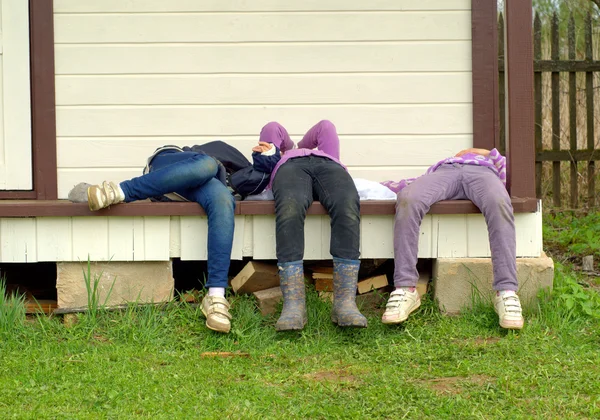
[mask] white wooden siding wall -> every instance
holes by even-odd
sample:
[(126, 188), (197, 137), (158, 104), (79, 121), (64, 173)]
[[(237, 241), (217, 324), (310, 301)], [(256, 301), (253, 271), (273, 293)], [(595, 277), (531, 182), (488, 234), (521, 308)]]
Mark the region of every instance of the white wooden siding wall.
[[(0, 219), (0, 262), (85, 261), (89, 258), (93, 261), (156, 261), (179, 257), (184, 260), (207, 260), (207, 232), (206, 217), (41, 217), (37, 218), (10, 218)], [(419, 258), (452, 257), (490, 257), (490, 252), (485, 223), (481, 215), (427, 215), (423, 221), (419, 242)], [(275, 259), (275, 229), (274, 216), (236, 216), (236, 221), (232, 258), (238, 260), (248, 256), (257, 259)], [(361, 223), (361, 258), (392, 258), (392, 216), (363, 216)], [(542, 215), (538, 212), (515, 215), (517, 235), (517, 256), (522, 257), (539, 257), (542, 250)], [(307, 216), (305, 235), (305, 260), (330, 259), (329, 249), (330, 229), (328, 216)]]
[(418, 175), (434, 162), (472, 144), (471, 27), (471, 0), (230, 0), (85, 0), (55, 0), (56, 84), (59, 197), (66, 198), (69, 189), (78, 182), (118, 181), (139, 175), (146, 156), (162, 144), (193, 144), (221, 138), (231, 143), (248, 155), (264, 123), (275, 119), (285, 125), (295, 141), (317, 120), (330, 119), (337, 125), (342, 144), (342, 160), (348, 165), (353, 176), (375, 180), (396, 179)]

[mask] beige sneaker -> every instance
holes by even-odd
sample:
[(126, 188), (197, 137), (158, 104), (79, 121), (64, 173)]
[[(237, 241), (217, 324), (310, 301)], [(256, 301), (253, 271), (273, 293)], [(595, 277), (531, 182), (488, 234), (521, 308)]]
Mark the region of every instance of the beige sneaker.
[(523, 329), (524, 321), (522, 314), (522, 309), (518, 295), (512, 291), (504, 291), (506, 292), (497, 293), (494, 299), (494, 308), (499, 317), (499, 323), (502, 328), (509, 329)]
[(382, 322), (385, 324), (398, 324), (404, 322), (410, 314), (420, 307), (421, 303), (418, 291), (416, 289), (412, 292), (405, 289), (399, 289), (392, 292), (386, 305), (386, 309), (382, 317)]
[(119, 186), (113, 182), (104, 181), (101, 185), (93, 185), (87, 188), (88, 204), (91, 211), (96, 211), (124, 201), (125, 197), (123, 192)]
[(202, 314), (206, 317), (206, 326), (213, 331), (228, 333), (230, 330), (231, 325), (230, 321), (232, 317), (229, 312), (230, 305), (224, 297), (206, 295), (203, 299), (201, 305)]

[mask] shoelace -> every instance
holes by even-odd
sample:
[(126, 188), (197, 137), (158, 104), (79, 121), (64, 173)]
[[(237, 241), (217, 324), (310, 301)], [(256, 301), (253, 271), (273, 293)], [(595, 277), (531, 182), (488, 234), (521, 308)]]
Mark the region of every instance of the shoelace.
[(395, 307), (400, 305), (400, 303), (407, 301), (407, 292), (404, 290), (399, 290), (392, 292), (392, 293), (389, 300), (385, 307)]
[(505, 312), (512, 313), (520, 314), (522, 310), (521, 309), (520, 302), (517, 298), (516, 296), (505, 296), (507, 297), (503, 297), (503, 301), (505, 309)]

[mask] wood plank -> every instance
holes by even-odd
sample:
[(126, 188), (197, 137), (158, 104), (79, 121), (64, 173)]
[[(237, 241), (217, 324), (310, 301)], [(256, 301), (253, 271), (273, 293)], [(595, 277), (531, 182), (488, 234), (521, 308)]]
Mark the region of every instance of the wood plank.
[(135, 221), (133, 217), (113, 217), (108, 219), (108, 249), (109, 259), (112, 261), (134, 261), (134, 241)]
[(84, 2), (80, 0), (55, 0), (55, 13), (152, 13), (167, 12), (171, 13), (214, 12), (243, 12), (306, 11), (345, 11), (362, 10), (367, 11), (390, 10), (471, 10), (471, 0), (404, 0), (400, 2), (396, 0), (375, 0), (367, 2), (360, 0), (309, 0), (295, 1), (265, 0), (256, 1), (232, 0), (225, 2), (221, 0), (171, 0), (167, 2), (160, 0), (131, 0), (127, 1), (117, 0), (90, 1)]
[(474, 147), (490, 150), (498, 146), (498, 69), (497, 40), (497, 4), (492, 1), (474, 1), (472, 5), (472, 80), (473, 107), (478, 111), (473, 114)]
[(592, 161), (600, 158), (600, 149), (577, 150), (573, 151), (569, 150), (561, 150), (557, 151), (551, 150), (545, 150), (541, 152), (536, 153), (536, 160), (541, 162), (546, 161)]
[(455, 215), (443, 215), (438, 216), (438, 234), (437, 238), (438, 248), (438, 252), (436, 258), (462, 258), (468, 256), (467, 222), (466, 215), (460, 214)]
[(517, 257), (538, 257), (542, 254), (543, 246), (542, 221), (542, 213), (541, 211), (534, 213), (515, 214), (516, 242), (516, 249)]
[(329, 120), (336, 122), (341, 133), (364, 134), (468, 134), (472, 132), (472, 106), (468, 104), (423, 104), (419, 105), (367, 105), (259, 106), (190, 106), (117, 106), (57, 107), (57, 129), (59, 137), (114, 136), (195, 136), (201, 133), (208, 136), (235, 135), (251, 135), (259, 132), (265, 122), (278, 120), (291, 132), (302, 132), (327, 116)]
[[(569, 134), (570, 150), (574, 151), (578, 149), (577, 136), (577, 86), (576, 73), (572, 71), (569, 75)], [(577, 161), (572, 161), (570, 165), (570, 202), (571, 208), (578, 208), (578, 178)], [(575, 23), (572, 13), (568, 25), (568, 49), (569, 59), (573, 60), (576, 56), (575, 35)]]
[(72, 245), (73, 253), (71, 261), (80, 261), (85, 262), (89, 259), (91, 261), (110, 261), (111, 255), (109, 254), (108, 217), (76, 217), (72, 219)]
[(471, 40), (471, 12), (466, 11), (420, 12), (387, 11), (381, 12), (354, 12), (260, 13), (243, 13), (131, 14), (55, 14), (55, 44), (162, 43), (295, 42), (377, 41), (420, 40)]
[(70, 261), (72, 258), (72, 235), (71, 218), (67, 217), (38, 217), (36, 220), (36, 241), (38, 261)]
[[(84, 219), (103, 218), (109, 216), (202, 216), (197, 209), (196, 203), (170, 203), (144, 202), (121, 204), (99, 212), (90, 212), (86, 204), (76, 204), (63, 200), (13, 200), (9, 201), (0, 201), (0, 217), (8, 218), (19, 217), (78, 217)], [(477, 207), (468, 200), (450, 200), (436, 203), (431, 208), (429, 214), (464, 214), (479, 213)], [(274, 215), (274, 201), (243, 201), (236, 203), (236, 215)], [(361, 201), (361, 215), (395, 214), (395, 201)], [(537, 211), (538, 199), (512, 198), (511, 202), (516, 213)], [(308, 210), (308, 215), (325, 215), (326, 211), (319, 202), (314, 202)]]
[(244, 236), (245, 232), (246, 234), (245, 223), (245, 216), (235, 216), (235, 228), (233, 241), (232, 248), (231, 259), (236, 260), (243, 260)]
[(31, 71), (31, 108), (32, 116), (31, 120), (34, 176), (34, 184), (36, 199), (47, 200), (57, 199), (56, 141), (55, 94), (55, 62), (53, 16), (53, 1), (30, 1), (29, 3)]
[(507, 95), (508, 123), (507, 127), (508, 141), (508, 183), (511, 196), (520, 197), (535, 197), (535, 178), (534, 163), (535, 145), (533, 141), (534, 135), (533, 74), (532, 21), (532, 0), (522, 0), (505, 2), (505, 9), (507, 73), (508, 91)]
[[(594, 132), (595, 128), (594, 99), (594, 73), (586, 72), (586, 86), (585, 90), (586, 100), (586, 126), (587, 148), (591, 150), (595, 145), (595, 137)], [(587, 170), (588, 192), (588, 206), (594, 207), (596, 201), (595, 178), (596, 174), (595, 167), (595, 162), (589, 161)], [(593, 39), (592, 16), (588, 13), (585, 26), (585, 55), (587, 61), (593, 59)]]
[(384, 104), (471, 103), (471, 72), (430, 73), (393, 73), (331, 74), (207, 75), (198, 74), (168, 75), (122, 75), (56, 76), (56, 101), (57, 106), (90, 105), (235, 105), (328, 104)]
[[(535, 100), (534, 98), (535, 109), (534, 113), (535, 117), (535, 146), (536, 152), (541, 152), (543, 148), (542, 129), (542, 97), (543, 93), (542, 88), (542, 76), (541, 72), (534, 72), (534, 90)], [(541, 21), (538, 13), (536, 13), (534, 24), (534, 59), (541, 59), (542, 33)], [(542, 189), (543, 163), (536, 160), (535, 166), (536, 186), (536, 197), (542, 199)]]
[(16, 219), (0, 219), (0, 253), (2, 262), (37, 262), (36, 231), (36, 223), (35, 219), (27, 218), (20, 218)]
[(269, 214), (260, 214), (253, 216), (252, 222), (253, 224), (253, 239), (252, 254), (255, 259), (263, 260), (266, 259), (277, 259), (276, 254), (276, 243), (275, 220), (274, 213)]
[(490, 243), (489, 242), (487, 225), (482, 214), (470, 214), (466, 216), (467, 224), (467, 256), (471, 258), (475, 258), (490, 257), (491, 255)]
[(207, 260), (207, 244), (208, 226), (206, 217), (201, 218), (197, 217), (182, 216), (180, 219), (181, 245), (181, 261), (192, 260)]
[(1, 155), (3, 159), (3, 174), (0, 178), (0, 189), (17, 190), (31, 190), (33, 186), (32, 151), (31, 142), (31, 115), (29, 37), (29, 11), (28, 2), (1, 1), (2, 10), (0, 28), (2, 28), (2, 71), (0, 75), (4, 81), (2, 91), (3, 109), (3, 134), (4, 140)]
[(56, 45), (56, 74), (180, 74), (205, 73), (304, 73), (375, 72), (471, 71), (471, 41), (428, 41), (424, 42), (402, 42), (320, 43), (228, 44), (174, 44), (170, 45), (158, 44), (141, 45), (137, 44), (116, 46), (106, 45)]
[[(552, 149), (556, 151), (561, 149), (560, 141), (561, 131), (560, 108), (560, 97), (561, 93), (560, 80), (560, 74), (554, 71), (551, 76), (552, 102)], [(561, 203), (561, 167), (560, 162), (552, 162), (552, 169), (553, 187), (552, 192), (553, 202), (555, 206), (560, 207)], [(551, 56), (553, 60), (559, 60), (559, 26), (557, 14), (555, 12), (552, 19), (551, 38)]]
[[(423, 174), (427, 167), (466, 148), (472, 147), (472, 137), (469, 133), (461, 135), (340, 135), (341, 159), (346, 166), (398, 166), (423, 167)], [(139, 167), (144, 164), (147, 156), (151, 155), (156, 148), (166, 144), (186, 145), (201, 144), (215, 140), (215, 137), (201, 136), (191, 137), (110, 137), (106, 138), (84, 137), (76, 137), (58, 138), (58, 164), (60, 169), (73, 168), (81, 168), (85, 155), (94, 157), (85, 160), (85, 168), (126, 168)], [(222, 140), (236, 148), (251, 161), (252, 157), (251, 148), (255, 146), (258, 138), (258, 134), (243, 136), (221, 136)], [(302, 134), (290, 134), (293, 141), (300, 141)], [(364, 148), (365, 143), (376, 147)], [(427, 149), (429, 153), (423, 153), (423, 149)], [(380, 150), (386, 151), (383, 155)]]
[[(136, 237), (134, 253), (135, 260), (138, 261), (143, 257), (144, 261), (168, 261), (170, 258), (170, 246), (173, 240), (181, 240), (177, 236), (171, 237), (172, 233), (171, 226), (170, 217), (155, 217), (147, 216), (143, 218), (142, 234), (143, 241), (139, 247), (137, 237), (139, 232), (136, 228)], [(138, 248), (143, 246), (143, 254), (137, 252)]]
[[(393, 258), (393, 218), (388, 215), (361, 215), (360, 244), (361, 254), (361, 258)], [(389, 235), (381, 235), (381, 232), (389, 232)]]

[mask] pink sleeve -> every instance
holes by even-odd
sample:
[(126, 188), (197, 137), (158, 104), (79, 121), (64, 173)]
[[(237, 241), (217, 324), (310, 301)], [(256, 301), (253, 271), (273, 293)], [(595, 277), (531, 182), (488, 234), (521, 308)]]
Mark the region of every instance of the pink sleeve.
[(506, 158), (500, 154), (500, 152), (495, 148), (490, 151), (489, 157), (496, 168), (498, 172), (499, 177), (506, 187)]

